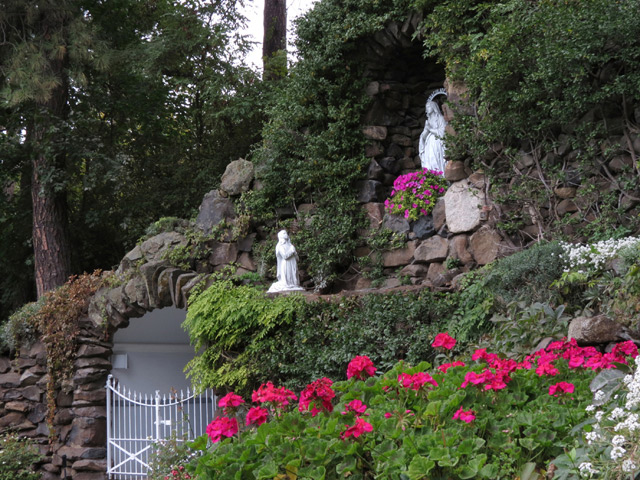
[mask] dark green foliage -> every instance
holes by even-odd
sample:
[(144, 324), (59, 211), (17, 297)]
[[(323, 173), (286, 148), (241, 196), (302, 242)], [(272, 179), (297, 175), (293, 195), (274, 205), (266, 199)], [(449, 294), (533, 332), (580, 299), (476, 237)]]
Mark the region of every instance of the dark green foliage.
[[(274, 218), (278, 208), (291, 208), (300, 203), (314, 202), (319, 208), (309, 233), (302, 235), (297, 247), (301, 252), (306, 251), (310, 258), (309, 268), (315, 268), (321, 281), (331, 277), (336, 270), (344, 270), (350, 264), (348, 253), (352, 248), (358, 222), (354, 215), (355, 182), (365, 177), (368, 162), (364, 155), (365, 139), (361, 132), (361, 118), (369, 101), (364, 90), (366, 80), (363, 76), (363, 39), (382, 28), (387, 20), (404, 17), (408, 14), (410, 1), (404, 0), (389, 0), (370, 2), (355, 0), (328, 0), (319, 3), (299, 21), (297, 47), (300, 60), (291, 68), (289, 77), (280, 81), (273, 95), (273, 101), (267, 111), (269, 119), (264, 128), (262, 146), (255, 151), (254, 159), (263, 188), (246, 200), (253, 216), (264, 219)], [(335, 239), (318, 237), (312, 242), (307, 240), (321, 231), (328, 237), (327, 227), (337, 229), (335, 238), (345, 242), (333, 264), (322, 263), (315, 267), (312, 260), (327, 259), (326, 252), (335, 248)]]
[(297, 295), (269, 298), (265, 295), (264, 290), (249, 286), (234, 287), (231, 281), (218, 281), (207, 289), (191, 299), (184, 327), (188, 332), (197, 354), (185, 369), (197, 390), (209, 387), (228, 388), (238, 391), (254, 388), (257, 376), (263, 375), (261, 353), (266, 339), (270, 336), (287, 329), (293, 322), (295, 313), (304, 301)]
[(640, 10), (639, 1), (613, 2), (605, 0), (590, 0), (586, 2), (512, 0), (508, 2), (472, 2), (449, 0), (437, 4), (424, 23), (429, 33), (425, 38), (429, 52), (438, 54), (447, 65), (448, 74), (465, 82), (478, 106), (478, 117), (488, 141), (518, 138), (543, 139), (556, 128), (577, 121), (593, 107), (624, 109), (624, 101), (640, 100), (640, 40), (638, 23), (633, 20)]
[[(114, 266), (154, 220), (169, 215), (190, 219), (205, 193), (215, 187), (227, 163), (245, 154), (260, 135), (263, 99), (256, 75), (239, 65), (248, 43), (234, 31), (242, 21), (234, 1), (207, 2), (191, 0), (185, 2), (155, 1), (78, 2), (74, 0), (37, 5), (26, 0), (11, 0), (0, 13), (0, 25), (7, 36), (0, 47), (0, 77), (3, 87), (0, 93), (0, 143), (3, 153), (0, 183), (3, 193), (0, 197), (0, 265), (4, 274), (0, 284), (0, 321), (6, 319), (11, 312), (34, 297), (32, 283), (33, 259), (31, 240), (31, 163), (37, 148), (56, 157), (41, 173), (45, 189), (65, 198), (72, 251), (72, 271), (79, 272)], [(64, 117), (47, 117), (40, 144), (33, 146), (31, 132), (45, 119), (35, 108), (59, 82), (47, 70), (45, 60), (65, 54), (69, 54), (59, 78), (69, 82)], [(64, 21), (68, 28), (42, 35), (41, 22)]]
[(526, 304), (549, 301), (554, 293), (549, 288), (551, 284), (561, 276), (564, 268), (564, 262), (562, 257), (563, 249), (555, 242), (546, 243), (540, 242), (527, 249), (504, 258), (494, 263), (488, 270), (483, 281), (485, 287), (498, 299), (504, 304), (517, 300)]
[(20, 437), (14, 433), (5, 433), (0, 436), (0, 480), (37, 480), (41, 478), (41, 474), (34, 471), (33, 465), (42, 459), (37, 446), (31, 439)]
[(348, 362), (356, 355), (367, 355), (382, 368), (389, 368), (401, 359), (416, 363), (432, 356), (433, 350), (430, 346), (434, 336), (442, 329), (454, 306), (443, 295), (424, 291), (417, 294), (373, 294), (362, 297), (344, 297), (339, 303), (319, 301), (305, 302), (297, 295), (269, 298), (264, 295), (264, 290), (246, 286), (236, 287), (227, 281), (216, 283), (191, 302), (185, 324), (196, 350), (206, 347), (188, 366), (189, 375), (198, 387), (212, 386), (246, 393), (268, 380), (281, 382), (292, 388), (298, 389), (315, 379), (323, 376), (338, 377), (342, 375)]

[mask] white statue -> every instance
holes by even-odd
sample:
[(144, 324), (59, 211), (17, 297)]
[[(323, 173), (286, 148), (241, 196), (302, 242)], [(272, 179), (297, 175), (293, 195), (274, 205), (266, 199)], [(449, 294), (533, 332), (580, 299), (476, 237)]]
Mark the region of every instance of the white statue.
[(297, 275), (297, 262), (298, 256), (295, 248), (292, 244), (286, 231), (282, 229), (278, 234), (278, 243), (275, 248), (277, 263), (277, 281), (270, 286), (268, 293), (298, 290), (304, 290), (300, 287)]
[(419, 144), (419, 153), (422, 168), (444, 172), (446, 163), (444, 139), (446, 122), (437, 104), (433, 99), (437, 95), (446, 93), (443, 88), (432, 93), (426, 103), (426, 120), (424, 129), (420, 137)]

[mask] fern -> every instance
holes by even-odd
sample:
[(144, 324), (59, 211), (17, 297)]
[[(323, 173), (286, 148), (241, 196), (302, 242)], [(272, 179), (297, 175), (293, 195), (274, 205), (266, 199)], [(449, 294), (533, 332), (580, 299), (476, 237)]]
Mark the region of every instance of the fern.
[(255, 353), (263, 350), (270, 334), (280, 327), (291, 324), (304, 301), (301, 295), (289, 295), (270, 298), (263, 291), (251, 286), (234, 286), (230, 280), (220, 280), (192, 299), (183, 327), (187, 330), (197, 353), (194, 359), (184, 368), (197, 391), (208, 387), (225, 388), (241, 391), (254, 380), (260, 376), (260, 362)]

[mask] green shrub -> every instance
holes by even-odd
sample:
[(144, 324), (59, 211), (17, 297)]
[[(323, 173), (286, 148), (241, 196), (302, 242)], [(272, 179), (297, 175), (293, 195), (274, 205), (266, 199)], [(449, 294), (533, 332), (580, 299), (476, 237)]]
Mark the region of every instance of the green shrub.
[(21, 437), (13, 433), (0, 434), (0, 480), (37, 480), (41, 478), (41, 473), (36, 473), (33, 469), (33, 465), (41, 461), (42, 457), (38, 452), (37, 446), (32, 440)]
[(26, 304), (10, 316), (7, 322), (0, 327), (0, 349), (4, 351), (18, 352), (19, 348), (23, 346), (28, 348), (36, 342), (38, 338), (38, 334), (36, 317), (45, 302), (43, 297), (39, 301)]
[(243, 196), (243, 200), (252, 216), (260, 221), (278, 220), (281, 209), (290, 209), (302, 203), (314, 203), (318, 208), (308, 225), (304, 225), (297, 237), (292, 237), (299, 252), (307, 258), (301, 258), (302, 263), (314, 279), (318, 288), (330, 283), (338, 273), (344, 272), (351, 264), (361, 218), (356, 201), (356, 181), (365, 179), (368, 160), (364, 155), (365, 138), (361, 130), (361, 119), (371, 99), (365, 93), (364, 63), (362, 56), (367, 38), (381, 29), (392, 19), (404, 20), (410, 8), (410, 0), (382, 0), (373, 2), (358, 0), (328, 0), (314, 4), (314, 8), (298, 21), (297, 32), (298, 61), (291, 69), (288, 77), (280, 81), (273, 96), (274, 101), (267, 109), (268, 122), (264, 125), (262, 145), (255, 150), (252, 160), (256, 165), (256, 177), (263, 187), (259, 190)]
[(208, 387), (229, 388), (240, 391), (248, 385), (254, 385), (261, 370), (261, 359), (255, 352), (261, 350), (265, 338), (278, 332), (294, 321), (295, 313), (304, 301), (300, 295), (282, 295), (272, 298), (266, 296), (264, 290), (249, 286), (234, 286), (230, 280), (221, 280), (216, 282), (203, 292), (191, 297), (186, 319), (183, 325), (188, 332), (197, 354), (185, 369), (196, 389), (203, 389)]
[(517, 301), (527, 304), (549, 301), (553, 293), (549, 288), (553, 282), (561, 277), (564, 268), (563, 249), (557, 242), (540, 242), (527, 249), (494, 262), (488, 270), (484, 280), (485, 287), (498, 299), (504, 304)]
[(316, 378), (326, 376), (335, 378), (341, 376), (349, 361), (356, 355), (368, 355), (380, 368), (389, 369), (401, 359), (414, 364), (422, 360), (431, 358), (434, 350), (429, 346), (435, 335), (451, 315), (452, 306), (445, 295), (424, 290), (419, 293), (395, 294), (371, 294), (360, 297), (346, 297), (334, 302), (315, 302), (306, 304), (297, 313), (296, 320), (289, 328), (280, 330), (267, 340), (260, 353), (260, 362), (263, 374), (261, 381), (271, 380), (284, 384), (289, 388), (299, 389)]

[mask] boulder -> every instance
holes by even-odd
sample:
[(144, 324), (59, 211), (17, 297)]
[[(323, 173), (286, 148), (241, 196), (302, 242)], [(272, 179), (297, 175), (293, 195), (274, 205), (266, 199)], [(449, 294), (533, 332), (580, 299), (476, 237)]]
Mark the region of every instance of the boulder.
[(385, 214), (383, 220), (383, 226), (394, 232), (399, 233), (408, 233), (410, 230), (410, 225), (408, 220), (399, 215)]
[(422, 242), (415, 252), (414, 257), (415, 261), (421, 263), (428, 263), (444, 261), (448, 254), (449, 247), (448, 242), (446, 239), (439, 236), (434, 236)]
[(234, 219), (236, 216), (233, 202), (228, 198), (223, 197), (218, 190), (212, 190), (204, 196), (203, 200), (199, 208), (199, 212), (196, 221), (196, 226), (206, 234), (210, 233), (214, 227), (224, 220)]
[(387, 127), (383, 126), (366, 126), (362, 129), (365, 138), (372, 140), (382, 140), (386, 139), (387, 135)]
[(411, 231), (415, 234), (416, 238), (421, 239), (426, 239), (436, 234), (436, 230), (434, 224), (433, 217), (430, 215), (423, 215), (416, 221), (411, 225)]
[(363, 207), (367, 219), (369, 223), (369, 230), (378, 230), (383, 222), (384, 214), (384, 204), (380, 203), (364, 203)]
[(214, 245), (213, 251), (209, 257), (209, 264), (213, 265), (213, 266), (229, 264), (236, 261), (238, 254), (238, 249), (236, 243), (218, 243)]
[(469, 237), (464, 234), (454, 236), (450, 240), (450, 256), (456, 259), (459, 259), (462, 264), (467, 264), (473, 262), (473, 257), (469, 251)]
[(394, 267), (406, 265), (410, 263), (416, 250), (416, 241), (407, 242), (406, 247), (386, 252), (382, 255), (384, 267)]
[(378, 202), (384, 195), (384, 188), (381, 182), (374, 180), (359, 181), (357, 185), (358, 193), (357, 200), (361, 203)]
[(171, 231), (169, 232), (163, 232), (148, 239), (141, 244), (140, 247), (141, 252), (147, 262), (156, 261), (160, 260), (167, 249), (178, 246), (185, 246), (188, 242), (185, 236), (177, 232)]
[(450, 182), (456, 182), (464, 179), (468, 177), (468, 175), (464, 163), (460, 161), (450, 161), (446, 163), (444, 174), (445, 178)]
[(369, 167), (367, 173), (367, 178), (371, 180), (384, 181), (385, 171), (375, 159), (371, 159)]
[(446, 222), (445, 202), (443, 198), (439, 198), (434, 207), (432, 214), (433, 222), (435, 230), (438, 232)]
[(469, 242), (471, 251), (474, 258), (478, 265), (485, 265), (495, 260), (499, 256), (502, 239), (498, 232), (490, 228), (482, 228), (473, 234), (470, 238)]
[(607, 343), (630, 339), (626, 328), (602, 314), (594, 317), (576, 317), (570, 324), (568, 330), (568, 338), (574, 338), (581, 345)]
[(252, 162), (243, 159), (239, 159), (229, 163), (226, 168), (224, 173), (221, 179), (220, 190), (228, 196), (235, 196), (248, 191), (253, 180), (254, 176), (254, 167)]
[(478, 189), (472, 187), (466, 179), (452, 184), (444, 195), (446, 221), (449, 232), (454, 233), (461, 233), (471, 231), (477, 228), (481, 222), (481, 210), (484, 204), (483, 195)]

